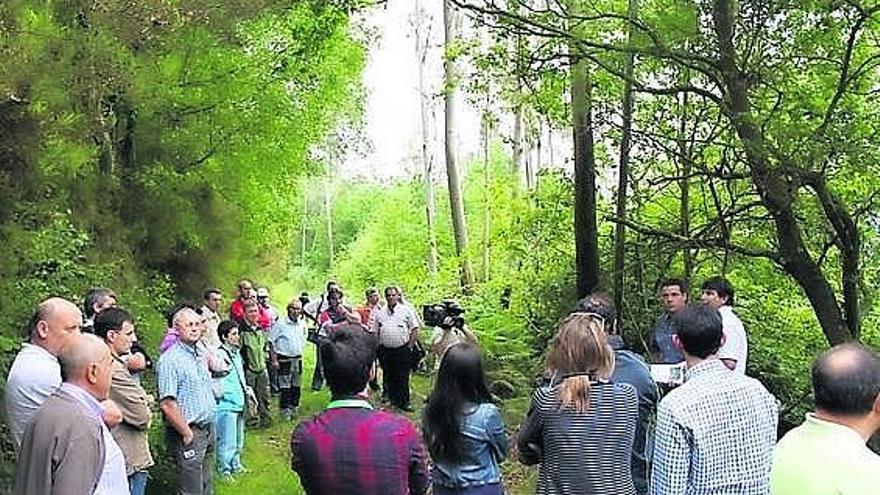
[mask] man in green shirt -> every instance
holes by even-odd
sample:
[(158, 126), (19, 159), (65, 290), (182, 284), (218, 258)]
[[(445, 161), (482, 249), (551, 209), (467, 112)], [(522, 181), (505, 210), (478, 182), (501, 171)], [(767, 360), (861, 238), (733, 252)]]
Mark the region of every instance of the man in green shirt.
[(245, 374), (246, 382), (254, 391), (257, 398), (259, 421), (251, 424), (264, 428), (271, 426), (272, 421), (269, 409), (269, 383), (267, 371), (267, 361), (270, 365), (277, 366), (277, 360), (271, 345), (268, 341), (266, 333), (259, 324), (260, 311), (256, 301), (249, 300), (243, 304), (244, 315), (243, 323), (240, 327), (241, 350)]
[(844, 344), (826, 351), (812, 366), (812, 382), (815, 399), (815, 412), (807, 414), (805, 422), (785, 435), (775, 448), (771, 476), (771, 494), (776, 495), (875, 495), (880, 492), (880, 457), (867, 448), (866, 441), (880, 429), (880, 354), (857, 344)]

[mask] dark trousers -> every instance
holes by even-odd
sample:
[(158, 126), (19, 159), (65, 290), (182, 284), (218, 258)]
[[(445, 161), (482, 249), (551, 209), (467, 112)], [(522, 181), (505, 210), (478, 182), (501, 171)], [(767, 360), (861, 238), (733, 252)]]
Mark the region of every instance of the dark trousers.
[(324, 383), (324, 378), (322, 366), (322, 360), (320, 350), (320, 344), (317, 344), (314, 346), (316, 355), (315, 367), (313, 373), (311, 386), (312, 390), (317, 391), (322, 390)]
[(170, 452), (173, 456), (179, 470), (178, 475), (181, 495), (213, 495), (213, 476), (214, 464), (213, 459), (214, 443), (212, 422), (201, 426), (190, 424), (194, 436), (190, 444), (183, 445), (182, 437), (174, 428), (166, 427), (166, 436)]
[(280, 388), (279, 400), (280, 404), (280, 409), (283, 411), (298, 408), (301, 395), (301, 387)]
[(301, 391), (302, 360), (300, 356), (291, 357), (278, 355), (278, 359), (279, 367), (276, 373), (279, 389), (279, 409), (283, 411), (299, 407)]
[(268, 374), (270, 393), (275, 394), (279, 393), (278, 374), (277, 370), (271, 366), (271, 361), (267, 359), (266, 366)]
[(411, 349), (406, 344), (400, 347), (394, 348), (379, 347), (379, 356), (380, 364), (383, 370), (383, 389), (392, 405), (399, 407), (406, 407), (410, 405), (410, 396), (409, 381), (412, 363)]

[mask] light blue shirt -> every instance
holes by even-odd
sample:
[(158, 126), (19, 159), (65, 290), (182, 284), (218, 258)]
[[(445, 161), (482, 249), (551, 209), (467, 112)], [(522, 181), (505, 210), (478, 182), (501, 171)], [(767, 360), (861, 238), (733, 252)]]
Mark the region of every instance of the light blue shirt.
[(177, 402), (186, 422), (204, 424), (211, 422), (214, 417), (215, 400), (213, 394), (211, 377), (204, 357), (199, 355), (194, 347), (179, 341), (160, 356), (157, 368), (158, 387), (160, 400), (167, 398), (173, 398)]
[(288, 357), (298, 357), (302, 355), (306, 340), (307, 325), (303, 317), (294, 322), (289, 316), (275, 322), (271, 328), (269, 334), (269, 339), (272, 344), (274, 349), (277, 354)]
[(433, 477), (435, 483), (448, 488), (467, 488), (500, 483), (501, 479), (499, 464), (508, 454), (508, 443), (506, 429), (498, 409), (494, 404), (487, 403), (466, 407), (462, 415), (460, 436), (462, 444), (463, 458), (459, 463), (454, 464), (437, 460), (434, 467)]
[(61, 390), (75, 398), (87, 408), (101, 425), (105, 453), (103, 469), (96, 488), (92, 495), (128, 495), (129, 489), (123, 452), (116, 442), (106, 425), (101, 418), (103, 410), (102, 406), (92, 395), (77, 386), (64, 382), (61, 386)]
[(222, 378), (223, 394), (217, 402), (217, 411), (240, 412), (244, 411), (245, 405), (245, 398), (244, 394), (245, 378), (240, 351), (238, 348), (230, 346), (226, 344), (221, 344), (218, 353), (221, 357), (229, 361), (229, 373)]

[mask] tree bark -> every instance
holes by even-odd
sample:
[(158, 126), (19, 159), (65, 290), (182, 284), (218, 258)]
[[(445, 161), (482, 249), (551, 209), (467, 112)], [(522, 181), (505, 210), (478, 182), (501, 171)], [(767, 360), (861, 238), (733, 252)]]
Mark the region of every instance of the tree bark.
[[(687, 93), (682, 94), (679, 122), (679, 146), (681, 167), (680, 194), (679, 215), (680, 221), (679, 230), (682, 237), (690, 237), (691, 218), (690, 213), (690, 177), (693, 163), (691, 155), (691, 148), (687, 141), (687, 130), (689, 97)], [(693, 265), (690, 246), (683, 246), (682, 252), (684, 275), (685, 279), (690, 279), (693, 271)]]
[[(523, 153), (523, 108), (522, 104), (518, 103), (515, 109), (514, 116), (513, 141), (513, 151), (512, 155), (514, 175), (517, 187), (522, 179)], [(519, 83), (516, 91), (522, 91)]]
[[(622, 125), (619, 155), (618, 182), (615, 211), (617, 218), (625, 220), (627, 215), (627, 202), (629, 174), (629, 162), (631, 146), (633, 109), (634, 103), (632, 83), (634, 68), (634, 53), (630, 52), (626, 55), (624, 71), (625, 76), (622, 99)], [(615, 227), (614, 263), (613, 271), (614, 275), (614, 299), (618, 315), (619, 325), (623, 321), (626, 311), (624, 302), (625, 288), (625, 272), (626, 228), (624, 222), (616, 222)], [(628, 43), (633, 43), (632, 22), (636, 17), (638, 5), (637, 0), (629, 0), (628, 9), (628, 16), (631, 21), (628, 34)]]
[(772, 166), (770, 153), (761, 128), (752, 116), (749, 95), (750, 84), (748, 75), (737, 66), (734, 39), (736, 11), (733, 0), (713, 0), (713, 26), (718, 40), (719, 58), (718, 62), (724, 86), (727, 115), (743, 147), (752, 178), (761, 200), (773, 219), (782, 268), (794, 278), (803, 289), (815, 312), (824, 334), (832, 346), (855, 338), (836, 299), (834, 291), (815, 260), (808, 251), (794, 209), (794, 191), (781, 168)]
[(491, 268), (491, 210), (492, 206), (491, 199), (491, 167), (489, 153), (489, 144), (490, 140), (491, 126), (488, 113), (489, 111), (487, 103), (486, 113), (483, 119), (483, 151), (484, 181), (483, 188), (484, 198), (482, 244), (482, 281), (486, 282), (490, 280)]
[(324, 179), (323, 190), (327, 237), (328, 251), (328, 267), (331, 273), (334, 265), (335, 250), (333, 234), (332, 210), (330, 189), (329, 185), (330, 179), (329, 173)]
[(454, 101), (456, 81), (454, 62), (448, 56), (449, 49), (454, 41), (454, 13), (449, 0), (444, 0), (444, 36), (447, 55), (444, 59), (445, 85), (444, 97), (445, 105), (445, 151), (448, 186), (453, 230), (460, 269), (462, 290), (469, 293), (474, 283), (473, 269), (468, 256), (468, 233), (458, 168), (456, 160), (454, 136), (455, 126), (455, 106)]
[(591, 82), (588, 63), (584, 60), (577, 60), (571, 67), (571, 96), (574, 150), (574, 203), (575, 255), (578, 298), (583, 297), (595, 291), (599, 284), (599, 263), (596, 207), (595, 158), (592, 119)]
[(306, 256), (307, 248), (307, 223), (309, 218), (308, 201), (308, 191), (305, 189), (301, 189), (303, 196), (303, 213), (301, 219), (301, 246), (300, 261), (301, 267), (307, 267), (307, 262)]
[(418, 87), (420, 102), (421, 136), (421, 157), (424, 175), (426, 226), (428, 242), (427, 264), (432, 283), (436, 278), (439, 262), (435, 225), (436, 211), (436, 206), (434, 188), (433, 158), (430, 153), (429, 140), (429, 113), (430, 101), (425, 82), (425, 66), (429, 43), (429, 34), (422, 31), (425, 17), (420, 0), (415, 0), (415, 15), (414, 24), (416, 43), (416, 54), (418, 61)]

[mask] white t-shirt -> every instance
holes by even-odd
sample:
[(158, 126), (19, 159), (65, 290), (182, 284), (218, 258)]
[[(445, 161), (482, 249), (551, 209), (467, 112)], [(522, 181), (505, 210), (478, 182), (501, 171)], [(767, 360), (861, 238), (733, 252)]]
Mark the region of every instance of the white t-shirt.
[(93, 495), (124, 495), (128, 493), (129, 485), (126, 470), (126, 466), (123, 452), (111, 434), (106, 425), (102, 421), (101, 424), (105, 448), (105, 461), (99, 481)]
[(746, 333), (743, 324), (733, 311), (731, 306), (725, 305), (718, 308), (722, 318), (723, 331), (726, 339), (724, 343), (717, 353), (718, 359), (732, 359), (736, 360), (736, 364), (735, 371), (745, 375), (748, 350), (748, 345)]
[(385, 307), (375, 312), (372, 325), (372, 331), (378, 334), (379, 344), (384, 347), (389, 348), (396, 348), (407, 344), (409, 340), (411, 331), (419, 327), (419, 321), (411, 307), (403, 304), (398, 304), (392, 309)]
[(5, 392), (5, 403), (7, 423), (16, 449), (18, 450), (27, 424), (44, 402), (61, 384), (61, 375), (60, 364), (57, 358), (42, 347), (25, 342), (17, 355), (8, 374)]

